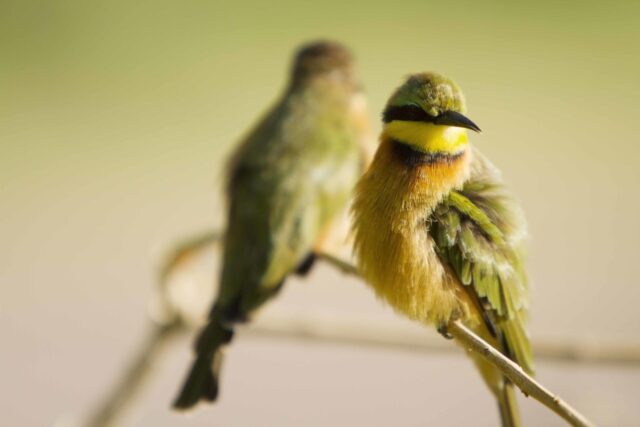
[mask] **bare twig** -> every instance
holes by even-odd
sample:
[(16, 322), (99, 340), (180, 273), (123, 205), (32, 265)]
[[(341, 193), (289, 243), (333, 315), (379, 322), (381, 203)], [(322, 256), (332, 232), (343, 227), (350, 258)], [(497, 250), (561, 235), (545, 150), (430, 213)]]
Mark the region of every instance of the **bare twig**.
[(526, 396), (530, 396), (537, 400), (560, 416), (573, 426), (578, 427), (594, 427), (594, 425), (581, 414), (564, 401), (526, 374), (522, 368), (484, 341), (459, 321), (454, 321), (449, 324), (447, 329), (449, 333), (462, 343), (471, 351), (479, 355), (496, 367), (523, 392)]
[(219, 243), (222, 237), (222, 233), (218, 230), (210, 230), (188, 239), (176, 245), (175, 247), (164, 263), (160, 271), (159, 277), (159, 281), (161, 285), (165, 284), (171, 273), (182, 263), (189, 258), (197, 255), (200, 251), (216, 245)]
[[(448, 326), (448, 332), (461, 342), (471, 351), (478, 354), (496, 367), (520, 389), (527, 396), (531, 396), (563, 418), (573, 426), (578, 427), (595, 427), (591, 422), (561, 399), (533, 379), (517, 364), (506, 357), (467, 328), (459, 321), (453, 321)], [(348, 262), (332, 257), (323, 257), (324, 260), (333, 264), (339, 269), (357, 275), (357, 268)]]
[(169, 341), (182, 329), (178, 323), (170, 325), (153, 325), (153, 329), (149, 333), (145, 342), (134, 358), (120, 381), (99, 405), (86, 423), (86, 427), (101, 427), (114, 426), (125, 411), (140, 393), (143, 385), (153, 370), (160, 356), (168, 346)]
[(325, 252), (321, 252), (316, 254), (319, 259), (324, 261), (330, 264), (345, 274), (360, 277), (360, 275), (356, 267), (351, 263), (347, 261), (341, 259), (331, 254)]
[[(363, 320), (346, 316), (324, 316), (312, 313), (279, 314), (265, 313), (257, 321), (241, 327), (244, 335), (266, 336), (323, 341), (341, 344), (348, 344), (426, 353), (460, 351), (457, 347), (451, 345), (438, 334), (426, 335), (420, 328), (408, 328), (402, 325), (391, 325), (381, 321)], [(595, 343), (575, 341), (571, 342), (558, 342), (538, 339), (533, 341), (532, 346), (535, 350), (536, 359), (568, 362), (618, 364), (638, 364), (640, 360), (640, 347), (621, 343), (609, 343), (603, 349)]]
[[(261, 322), (245, 331), (252, 333), (370, 345), (397, 347), (411, 349), (450, 349), (442, 340), (429, 343), (417, 337), (403, 337), (394, 332), (385, 333), (383, 328), (376, 328), (375, 334), (367, 333), (367, 328), (349, 328), (348, 323), (342, 322), (338, 325), (328, 323), (322, 319), (307, 318), (307, 320), (297, 317), (279, 322)], [(172, 337), (190, 327), (177, 316), (164, 325), (155, 325), (151, 333), (121, 380), (100, 405), (86, 425), (90, 427), (104, 427), (113, 425), (140, 392), (155, 363)], [(503, 372), (525, 395), (529, 395), (558, 414), (574, 426), (583, 427), (594, 426), (580, 414), (563, 401), (530, 377), (516, 364), (489, 345), (459, 322), (454, 322), (449, 327), (449, 332), (471, 350), (481, 355)], [(166, 280), (175, 269), (185, 260), (218, 244), (221, 234), (215, 230), (179, 245), (164, 265), (160, 275), (162, 290), (166, 285)], [(351, 263), (328, 253), (319, 253), (318, 257), (346, 274), (359, 276), (357, 268)], [(550, 347), (550, 352), (558, 358), (584, 360), (579, 349), (585, 346), (565, 347), (552, 346), (543, 346), (537, 354), (545, 354), (544, 348)], [(163, 294), (164, 299), (169, 297)]]
[(113, 389), (102, 399), (86, 423), (86, 427), (100, 427), (115, 426), (125, 411), (139, 395), (150, 377), (155, 364), (173, 337), (186, 330), (191, 326), (186, 320), (184, 313), (176, 312), (176, 305), (172, 303), (170, 295), (167, 288), (170, 275), (189, 259), (196, 256), (201, 252), (217, 245), (220, 241), (222, 233), (217, 230), (210, 230), (188, 239), (176, 245), (162, 265), (158, 278), (159, 286), (158, 302), (162, 309), (162, 316), (156, 321), (152, 323), (152, 328), (143, 344), (134, 357), (129, 366)]

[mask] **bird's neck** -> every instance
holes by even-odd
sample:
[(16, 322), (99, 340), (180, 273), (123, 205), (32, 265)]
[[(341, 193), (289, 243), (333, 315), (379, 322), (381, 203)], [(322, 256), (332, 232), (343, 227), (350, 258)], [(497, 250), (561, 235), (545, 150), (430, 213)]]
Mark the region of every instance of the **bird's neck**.
[(420, 123), (392, 122), (385, 126), (378, 151), (371, 167), (371, 171), (377, 171), (374, 175), (385, 181), (384, 188), (389, 191), (389, 197), (400, 202), (400, 206), (417, 208), (427, 214), (453, 189), (460, 188), (469, 177), (472, 155), (466, 134), (455, 128)]

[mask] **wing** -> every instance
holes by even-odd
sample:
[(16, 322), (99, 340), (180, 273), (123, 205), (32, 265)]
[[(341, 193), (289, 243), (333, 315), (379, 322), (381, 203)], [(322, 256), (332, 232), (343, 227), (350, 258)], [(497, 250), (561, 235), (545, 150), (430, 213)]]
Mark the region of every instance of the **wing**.
[(350, 192), (359, 175), (362, 162), (359, 148), (351, 125), (343, 119), (332, 120), (316, 113), (317, 103), (308, 107), (290, 99), (273, 110), (247, 139), (231, 162), (227, 192), (229, 201), (228, 222), (221, 282), (217, 305), (223, 307), (229, 318), (243, 317), (277, 292), (286, 276), (307, 256), (331, 220), (346, 206)]
[(521, 210), (505, 189), (495, 168), (479, 153), (475, 152), (471, 176), (461, 190), (452, 192), (435, 210), (431, 218), (430, 234), (434, 241), (439, 256), (450, 268), (484, 310), (483, 316), (489, 328), (503, 345), (503, 351), (529, 372), (533, 371), (532, 354), (528, 337), (524, 327), (526, 319), (528, 298), (527, 279), (523, 266), (523, 240), (526, 235), (526, 227)]

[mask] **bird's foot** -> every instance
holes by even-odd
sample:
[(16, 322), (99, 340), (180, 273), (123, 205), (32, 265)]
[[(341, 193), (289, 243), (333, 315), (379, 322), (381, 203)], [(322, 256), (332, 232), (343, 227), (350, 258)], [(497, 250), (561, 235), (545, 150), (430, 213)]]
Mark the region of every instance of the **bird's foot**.
[(311, 252), (302, 260), (295, 270), (295, 274), (302, 277), (306, 276), (311, 270), (315, 263), (317, 259), (317, 255), (315, 253)]
[(454, 338), (448, 331), (447, 325), (446, 324), (442, 324), (437, 327), (438, 334), (439, 332), (444, 338), (449, 339), (449, 340)]

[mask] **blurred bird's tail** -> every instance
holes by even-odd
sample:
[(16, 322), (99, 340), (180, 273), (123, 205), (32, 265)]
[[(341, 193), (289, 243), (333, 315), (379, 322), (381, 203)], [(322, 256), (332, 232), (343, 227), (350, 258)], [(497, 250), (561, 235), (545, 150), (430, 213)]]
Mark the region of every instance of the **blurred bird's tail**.
[(521, 427), (517, 400), (513, 384), (505, 379), (505, 383), (501, 390), (497, 393), (497, 397), (502, 425), (502, 427)]
[(219, 389), (218, 384), (219, 374), (223, 356), (222, 352), (223, 346), (229, 343), (233, 336), (233, 330), (229, 327), (224, 325), (215, 309), (208, 323), (200, 334), (196, 343), (196, 358), (180, 393), (174, 402), (173, 407), (180, 410), (185, 410), (194, 406), (201, 400), (212, 402), (216, 400)]

